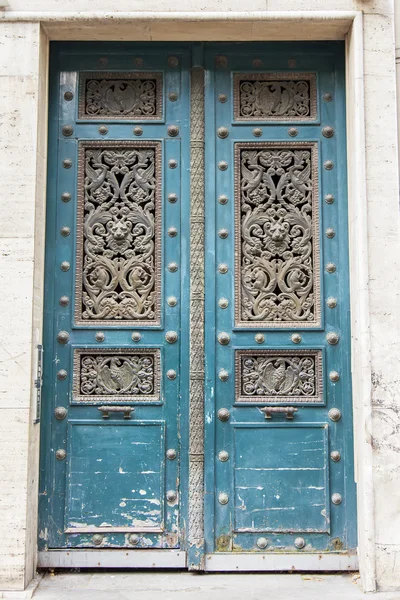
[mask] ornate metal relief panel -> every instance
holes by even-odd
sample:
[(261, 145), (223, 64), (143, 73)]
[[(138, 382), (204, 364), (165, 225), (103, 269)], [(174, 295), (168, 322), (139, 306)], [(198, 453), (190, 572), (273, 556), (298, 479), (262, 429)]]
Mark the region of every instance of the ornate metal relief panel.
[(317, 143), (303, 142), (235, 143), (235, 231), (236, 241), (235, 262), (235, 322), (238, 327), (311, 327), (320, 325), (320, 288)]
[(236, 73), (234, 77), (234, 121), (313, 121), (317, 116), (317, 104), (316, 75), (312, 73)]
[(287, 351), (283, 350), (236, 350), (235, 355), (235, 368), (236, 402), (255, 403), (280, 403), (284, 402), (297, 403), (319, 403), (323, 402), (322, 352), (310, 350)]
[(94, 141), (79, 143), (77, 229), (77, 246), (75, 320), (77, 324), (108, 325), (156, 325), (160, 323), (160, 295), (161, 275), (160, 271), (161, 243), (161, 143), (153, 141), (131, 141), (107, 142)]
[(83, 72), (80, 74), (79, 93), (79, 107), (78, 111), (80, 119), (122, 120), (162, 120), (163, 98), (163, 74), (158, 72)]
[(74, 349), (73, 398), (74, 402), (94, 403), (107, 401), (112, 402), (160, 401), (160, 351), (156, 349), (134, 349), (125, 349)]

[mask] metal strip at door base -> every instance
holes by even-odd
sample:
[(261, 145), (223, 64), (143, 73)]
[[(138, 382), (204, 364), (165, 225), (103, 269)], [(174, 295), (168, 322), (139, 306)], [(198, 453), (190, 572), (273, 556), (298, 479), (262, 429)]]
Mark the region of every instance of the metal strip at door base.
[(330, 554), (326, 553), (314, 554), (305, 553), (293, 554), (263, 554), (259, 553), (255, 554), (245, 553), (216, 553), (205, 555), (205, 572), (252, 571), (262, 571), (266, 572), (287, 571), (358, 571), (358, 559), (357, 555), (345, 554)]
[(186, 568), (186, 552), (174, 550), (121, 550), (117, 549), (113, 550), (77, 550), (71, 551), (62, 550), (58, 551), (38, 552), (38, 567), (43, 568), (105, 568), (109, 569), (116, 568), (136, 568), (140, 569), (153, 568)]

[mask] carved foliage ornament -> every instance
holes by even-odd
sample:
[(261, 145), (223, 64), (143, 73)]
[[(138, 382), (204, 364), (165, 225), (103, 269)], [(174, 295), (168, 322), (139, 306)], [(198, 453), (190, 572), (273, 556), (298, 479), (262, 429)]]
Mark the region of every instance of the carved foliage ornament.
[(235, 358), (236, 362), (236, 402), (257, 403), (263, 402), (270, 403), (288, 402), (293, 403), (322, 403), (322, 355), (321, 351), (306, 350), (302, 351), (294, 351), (246, 350), (236, 352)]
[(319, 240), (318, 209), (317, 145), (312, 143), (260, 143), (235, 143), (236, 281), (235, 300), (236, 325), (243, 327), (309, 327), (318, 325), (320, 321)]
[(79, 95), (79, 119), (124, 120), (162, 120), (163, 77), (161, 73), (139, 72), (84, 72), (80, 74)]
[(79, 148), (77, 241), (77, 272), (75, 318), (77, 323), (107, 325), (122, 321), (125, 325), (158, 324), (160, 320), (160, 239), (161, 209), (160, 205), (161, 147), (159, 142), (81, 142)]
[(234, 121), (251, 121), (255, 122), (262, 121), (311, 121), (317, 119), (317, 107), (316, 76), (312, 73), (240, 73), (234, 75)]
[(153, 349), (117, 350), (113, 349), (107, 350), (87, 350), (75, 349), (74, 354), (74, 401), (83, 402), (102, 402), (106, 400), (117, 402), (159, 400), (160, 362), (159, 350)]

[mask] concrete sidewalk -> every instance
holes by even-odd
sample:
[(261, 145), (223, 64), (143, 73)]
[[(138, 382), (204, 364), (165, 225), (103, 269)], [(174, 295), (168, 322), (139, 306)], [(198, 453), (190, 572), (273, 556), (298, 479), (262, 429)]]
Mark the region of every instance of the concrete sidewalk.
[(360, 588), (358, 574), (323, 575), (289, 574), (236, 574), (215, 574), (199, 575), (186, 572), (166, 571), (152, 572), (148, 571), (124, 572), (114, 572), (46, 573), (34, 594), (34, 600), (201, 600), (360, 600), (368, 598), (379, 600), (400, 600), (400, 592), (387, 592), (371, 596), (363, 594)]

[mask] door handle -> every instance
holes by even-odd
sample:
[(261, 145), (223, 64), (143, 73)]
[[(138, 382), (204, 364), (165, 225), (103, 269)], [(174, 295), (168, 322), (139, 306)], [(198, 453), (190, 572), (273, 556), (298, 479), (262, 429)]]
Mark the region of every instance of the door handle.
[(272, 407), (266, 407), (259, 409), (265, 414), (265, 418), (267, 419), (271, 419), (273, 413), (286, 413), (286, 419), (290, 419), (289, 420), (293, 419), (294, 413), (295, 413), (299, 410), (298, 409), (294, 407), (279, 407), (276, 406)]
[(109, 418), (111, 412), (116, 413), (124, 412), (124, 419), (130, 419), (131, 417), (131, 412), (135, 411), (134, 407), (128, 406), (101, 406), (97, 409), (102, 412), (102, 416), (104, 420), (105, 419)]

